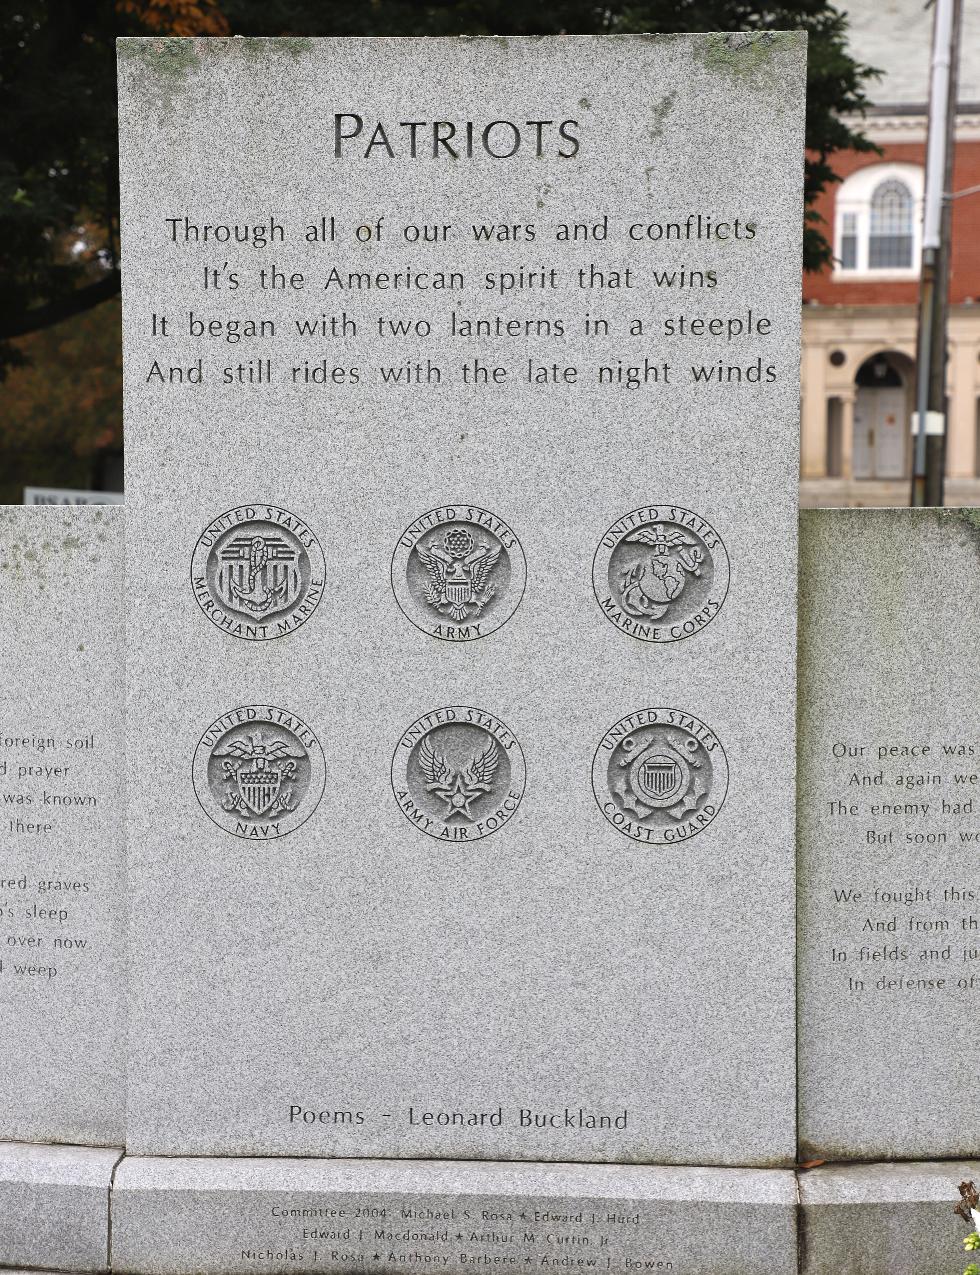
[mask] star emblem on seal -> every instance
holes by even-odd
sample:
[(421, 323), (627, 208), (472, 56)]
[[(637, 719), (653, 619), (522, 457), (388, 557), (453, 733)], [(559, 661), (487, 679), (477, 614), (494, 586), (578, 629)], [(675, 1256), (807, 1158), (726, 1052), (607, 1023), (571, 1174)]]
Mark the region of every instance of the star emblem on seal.
[(391, 780), (394, 796), (404, 816), (419, 830), (442, 841), (461, 844), (478, 841), (503, 829), (516, 814), (524, 793), (526, 774), (522, 748), (508, 726), (497, 715), (478, 708), (459, 705), (431, 710), (411, 725), (402, 735), (393, 755)]

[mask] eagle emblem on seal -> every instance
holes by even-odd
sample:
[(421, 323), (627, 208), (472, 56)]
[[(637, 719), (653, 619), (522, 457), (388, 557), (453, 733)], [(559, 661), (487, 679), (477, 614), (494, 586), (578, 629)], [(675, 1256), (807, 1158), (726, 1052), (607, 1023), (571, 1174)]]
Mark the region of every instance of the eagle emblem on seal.
[(283, 738), (265, 738), (260, 730), (253, 735), (233, 739), (222, 749), (216, 749), (211, 756), (221, 759), (221, 778), (226, 787), (222, 807), (225, 811), (246, 817), (267, 817), (296, 809), (293, 782), (297, 774), (297, 762), (307, 755), (304, 751), (293, 752)]
[(482, 542), (478, 544), (466, 527), (449, 528), (440, 542), (438, 537), (432, 537), (427, 544), (418, 543), (416, 552), (429, 573), (430, 583), (422, 594), (426, 603), (441, 614), (448, 614), (457, 624), (472, 615), (479, 616), (496, 591), (490, 578), (501, 551), (501, 546)]
[(432, 746), (428, 738), (423, 739), (419, 751), (419, 765), (426, 782), (426, 788), (446, 804), (445, 820), (455, 815), (468, 820), (476, 818), (470, 806), (481, 796), (492, 792), (493, 780), (499, 761), (499, 749), (491, 736), (486, 748), (471, 757), (468, 763), (460, 769), (455, 769)]
[(668, 529), (659, 524), (652, 527), (644, 527), (626, 537), (627, 543), (638, 543), (651, 547), (653, 552), (649, 558), (631, 565), (620, 573), (621, 605), (626, 613), (639, 618), (660, 619), (683, 591), (690, 575), (700, 576), (706, 553), (694, 542), (677, 529)]

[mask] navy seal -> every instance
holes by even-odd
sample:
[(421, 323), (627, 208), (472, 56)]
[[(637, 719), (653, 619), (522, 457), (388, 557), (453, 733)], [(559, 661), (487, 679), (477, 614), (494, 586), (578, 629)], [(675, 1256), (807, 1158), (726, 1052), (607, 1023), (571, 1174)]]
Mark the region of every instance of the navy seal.
[(296, 830), (312, 815), (324, 791), (326, 767), (321, 745), (311, 728), (292, 712), (270, 705), (249, 705), (236, 708), (212, 721), (201, 737), (194, 754), (192, 770), (194, 789), (202, 809), (217, 826), (234, 835), (254, 841), (274, 840)]

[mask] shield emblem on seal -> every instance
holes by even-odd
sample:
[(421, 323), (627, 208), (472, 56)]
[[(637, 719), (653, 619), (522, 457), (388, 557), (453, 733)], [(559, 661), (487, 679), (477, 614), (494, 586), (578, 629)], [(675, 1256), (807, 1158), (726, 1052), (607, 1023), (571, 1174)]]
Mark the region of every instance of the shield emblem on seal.
[(643, 752), (630, 766), (629, 779), (631, 788), (646, 804), (659, 808), (668, 807), (680, 799), (689, 786), (691, 769), (682, 758), (672, 752), (662, 751), (654, 744)]
[(447, 574), (444, 586), (444, 593), (447, 601), (459, 605), (466, 605), (472, 600), (472, 573), (465, 567), (455, 562), (449, 569), (451, 574)]
[(247, 807), (257, 816), (264, 814), (274, 802), (281, 786), (281, 772), (267, 766), (265, 759), (258, 759), (254, 766), (240, 768), (237, 773), (239, 792)]

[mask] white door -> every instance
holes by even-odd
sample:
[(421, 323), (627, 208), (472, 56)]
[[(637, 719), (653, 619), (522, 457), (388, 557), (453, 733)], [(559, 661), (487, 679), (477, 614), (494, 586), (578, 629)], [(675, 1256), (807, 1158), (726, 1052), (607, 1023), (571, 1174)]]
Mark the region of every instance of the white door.
[(906, 417), (906, 396), (903, 388), (883, 388), (872, 392), (876, 395), (875, 441), (875, 476), (879, 478), (902, 478), (905, 474), (906, 445), (909, 427)]
[(853, 472), (855, 479), (893, 479), (905, 476), (906, 441), (907, 423), (905, 419), (906, 397), (904, 387), (865, 388), (859, 387), (856, 393), (854, 421)]
[(853, 457), (853, 478), (858, 479), (867, 479), (874, 477), (874, 440), (875, 398), (880, 391), (866, 388), (857, 388), (854, 411)]

